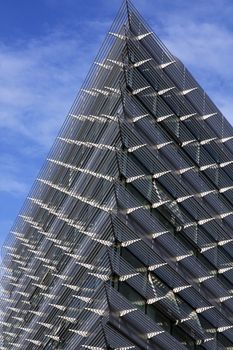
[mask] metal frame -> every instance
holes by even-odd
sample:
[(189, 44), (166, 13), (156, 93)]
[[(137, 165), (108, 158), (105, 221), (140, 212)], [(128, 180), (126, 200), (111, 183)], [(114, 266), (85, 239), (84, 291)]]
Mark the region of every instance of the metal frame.
[[(180, 61), (169, 52), (129, 1), (124, 1), (88, 75), (4, 245), (2, 256), (1, 349), (119, 349), (225, 349), (233, 347), (233, 325), (232, 321), (233, 303), (233, 266), (232, 262), (233, 230), (232, 164), (233, 138), (232, 128), (218, 109)], [(179, 339), (146, 313), (149, 304), (161, 311), (192, 341), (191, 345)], [(145, 306), (144, 311), (126, 295), (121, 295), (119, 287), (123, 282), (137, 292)], [(121, 255), (124, 248), (140, 262), (142, 267), (136, 267)]]

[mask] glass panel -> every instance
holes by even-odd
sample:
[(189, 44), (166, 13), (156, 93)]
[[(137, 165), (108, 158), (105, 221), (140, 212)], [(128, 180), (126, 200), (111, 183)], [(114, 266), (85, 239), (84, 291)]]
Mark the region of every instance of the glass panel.
[(147, 305), (147, 315), (160, 326), (165, 330), (169, 332), (170, 332), (171, 326), (171, 322), (161, 311), (157, 309), (152, 305)]
[(121, 282), (120, 284), (119, 282), (119, 292), (131, 302), (135, 307), (140, 308), (144, 313), (145, 311), (145, 299), (131, 287), (126, 283), (125, 282)]
[(227, 348), (225, 349), (232, 349), (233, 347), (233, 346), (232, 342), (228, 339), (221, 333), (217, 333), (217, 340), (220, 344), (218, 345), (222, 346), (220, 345), (224, 345), (224, 350), (225, 348), (226, 346)]
[(133, 267), (138, 268), (144, 267), (143, 263), (127, 249), (123, 248), (122, 247), (122, 252), (121, 254), (124, 259)]
[(189, 349), (194, 349), (194, 342), (192, 338), (182, 329), (177, 325), (173, 324), (171, 329), (171, 333), (178, 341)]

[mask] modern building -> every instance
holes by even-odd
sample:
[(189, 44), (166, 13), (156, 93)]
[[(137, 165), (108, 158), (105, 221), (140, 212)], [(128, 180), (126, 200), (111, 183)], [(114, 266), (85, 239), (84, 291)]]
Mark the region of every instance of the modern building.
[(206, 349), (233, 349), (233, 131), (232, 127), (178, 58), (173, 56), (153, 32), (130, 2), (124, 1), (36, 181), (33, 186), (5, 244), (3, 251), (1, 311), (1, 349), (45, 350), (58, 349), (72, 350), (81, 349), (101, 350), (106, 349), (124, 350), (129, 349), (165, 350)]

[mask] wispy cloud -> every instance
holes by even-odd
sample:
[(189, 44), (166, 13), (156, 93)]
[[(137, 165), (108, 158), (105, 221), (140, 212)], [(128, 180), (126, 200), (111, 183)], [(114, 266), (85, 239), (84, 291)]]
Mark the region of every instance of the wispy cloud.
[(207, 71), (214, 71), (215, 74), (228, 79), (230, 73), (232, 76), (233, 70), (233, 66), (231, 65), (233, 49), (233, 35), (225, 29), (210, 23), (187, 22), (183, 20), (182, 22), (173, 22), (166, 26), (165, 39), (167, 44), (171, 51), (180, 56), (189, 64), (198, 68), (204, 69)]
[(0, 127), (8, 132), (16, 132), (18, 137), (26, 137), (41, 145), (48, 146), (62, 121), (66, 112), (74, 97), (82, 78), (82, 72), (86, 70), (86, 60), (83, 60), (83, 54), (77, 54), (80, 50), (80, 42), (71, 37), (67, 37), (63, 32), (55, 35), (52, 34), (46, 37), (17, 45), (14, 47), (8, 47), (4, 45), (0, 45), (0, 79), (1, 83), (0, 92)]
[(233, 51), (233, 34), (232, 23), (233, 3), (228, 0), (224, 0), (220, 2), (216, 0), (211, 1), (206, 1), (198, 0), (194, 2), (187, 2), (180, 0), (171, 3), (171, 0), (158, 0), (155, 11), (155, 4), (153, 0), (134, 0), (135, 3), (147, 17), (155, 31), (165, 43), (169, 50), (176, 56), (181, 59), (191, 72), (204, 88), (217, 105), (231, 122), (233, 122), (233, 106), (232, 102), (233, 88), (232, 78), (233, 74), (233, 67), (232, 63)]
[[(88, 70), (94, 54), (97, 50), (98, 42), (89, 41), (85, 42), (79, 31), (57, 28), (53, 32), (49, 32), (45, 35), (28, 40), (21, 40), (17, 42), (6, 44), (0, 41), (0, 168), (0, 205), (1, 209), (0, 222), (0, 243), (9, 230), (15, 216), (23, 202), (34, 179), (63, 121)], [(94, 23), (86, 23), (86, 36)], [(97, 24), (96, 28), (97, 34), (105, 23)]]
[[(98, 42), (88, 41), (77, 31), (73, 29), (68, 31), (61, 28), (55, 30), (39, 38), (21, 41), (7, 45), (0, 42), (0, 144), (1, 149), (0, 164), (1, 169), (0, 184), (0, 192), (8, 192), (14, 194), (24, 193), (28, 187), (27, 181), (32, 180), (36, 167), (41, 161), (41, 155), (45, 155), (53, 141), (74, 99), (81, 84), (84, 79), (97, 48)], [(107, 23), (98, 23), (90, 21), (85, 23), (85, 36), (93, 28), (99, 33)]]
[[(96, 52), (96, 43), (92, 41), (85, 42), (81, 34), (74, 30), (64, 31), (61, 29), (42, 37), (24, 42), (19, 42), (13, 45), (8, 46), (0, 43), (0, 127), (8, 131), (16, 131), (18, 136), (26, 137), (30, 139), (35, 143), (48, 147), (62, 122), (88, 70), (92, 57), (91, 53)], [(90, 22), (85, 22), (86, 33), (91, 26), (98, 32), (106, 23)]]
[(5, 176), (0, 175), (0, 192), (9, 192), (15, 195), (24, 194), (25, 194), (28, 189), (28, 184), (17, 181), (17, 179), (7, 178), (3, 177)]
[(185, 62), (196, 77), (201, 83), (225, 115), (233, 121), (233, 111), (232, 98), (233, 86), (232, 82), (233, 70), (232, 62), (233, 52), (233, 33), (223, 27), (209, 23), (198, 23), (194, 21), (187, 23), (184, 21), (179, 23), (173, 22), (166, 27), (165, 40), (167, 45), (174, 54), (179, 57)]
[[(20, 197), (24, 195), (25, 196), (29, 188), (28, 179), (27, 173), (31, 174), (30, 173), (28, 165), (23, 164), (23, 162), (19, 161), (18, 157), (13, 154), (5, 151), (0, 154), (0, 163), (1, 167), (0, 178), (0, 193), (6, 193), (11, 194), (13, 200)], [(26, 171), (25, 176), (22, 171)]]

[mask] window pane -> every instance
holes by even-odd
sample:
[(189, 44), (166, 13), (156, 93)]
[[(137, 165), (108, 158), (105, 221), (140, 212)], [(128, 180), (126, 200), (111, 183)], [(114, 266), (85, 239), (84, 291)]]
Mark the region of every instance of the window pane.
[(119, 292), (131, 302), (136, 307), (142, 309), (145, 313), (145, 302), (144, 298), (125, 282), (121, 282), (119, 285)]
[(162, 312), (157, 309), (152, 305), (147, 305), (147, 315), (155, 322), (165, 330), (169, 332), (170, 332), (170, 322), (171, 322)]

